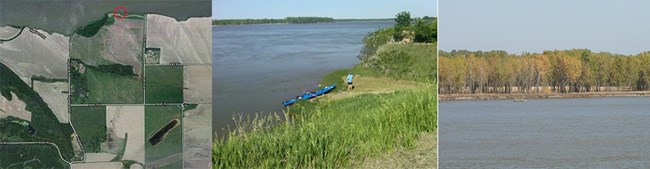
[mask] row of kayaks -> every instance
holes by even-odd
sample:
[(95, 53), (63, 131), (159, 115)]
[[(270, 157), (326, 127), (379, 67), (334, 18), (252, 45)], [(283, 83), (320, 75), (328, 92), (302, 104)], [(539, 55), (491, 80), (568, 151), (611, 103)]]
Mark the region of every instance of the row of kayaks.
[(336, 84), (332, 84), (316, 91), (308, 92), (305, 93), (300, 96), (296, 97), (297, 98), (292, 99), (282, 102), (283, 106), (285, 106), (285, 107), (293, 104), (299, 100), (308, 100), (324, 94), (328, 93), (333, 90), (336, 86)]

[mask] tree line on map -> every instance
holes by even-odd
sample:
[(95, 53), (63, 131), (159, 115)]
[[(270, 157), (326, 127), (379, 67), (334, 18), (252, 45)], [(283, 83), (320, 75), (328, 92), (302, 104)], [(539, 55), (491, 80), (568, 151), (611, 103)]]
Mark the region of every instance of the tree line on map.
[(114, 23), (116, 21), (113, 18), (108, 16), (108, 13), (107, 13), (103, 15), (103, 17), (97, 20), (90, 22), (90, 23), (83, 26), (77, 28), (75, 31), (76, 34), (86, 37), (91, 37), (98, 33), (102, 26), (106, 25), (110, 25)]
[(643, 91), (650, 90), (650, 52), (645, 52), (635, 55), (623, 55), (604, 52), (594, 53), (586, 49), (575, 49), (571, 50), (564, 50), (546, 51), (538, 53), (509, 54), (504, 51), (492, 51), (486, 52), (478, 51), (456, 50), (449, 52), (440, 51), (439, 57), (439, 94), (465, 94), (488, 93), (539, 93), (558, 92), (562, 93), (577, 92), (612, 91)]

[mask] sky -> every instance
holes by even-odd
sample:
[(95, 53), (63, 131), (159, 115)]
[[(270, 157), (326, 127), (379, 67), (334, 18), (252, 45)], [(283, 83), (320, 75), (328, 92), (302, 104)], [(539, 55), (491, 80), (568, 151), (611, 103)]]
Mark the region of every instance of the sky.
[(650, 51), (650, 10), (646, 9), (650, 5), (650, 1), (635, 0), (607, 1), (575, 0), (571, 1), (559, 0), (534, 1), (530, 0), (440, 0), (438, 28), (439, 48), (446, 51), (457, 49), (478, 50), (504, 50), (510, 53), (535, 52), (543, 52), (544, 50), (586, 48), (596, 52), (602, 51), (623, 54), (637, 54), (643, 51)]
[(394, 18), (396, 14), (402, 11), (409, 11), (412, 17), (436, 16), (437, 10), (437, 4), (436, 0), (214, 0), (212, 4), (212, 15), (214, 19), (250, 19), (273, 18), (284, 18), (290, 16), (307, 16), (330, 17), (337, 19), (345, 19), (390, 18)]

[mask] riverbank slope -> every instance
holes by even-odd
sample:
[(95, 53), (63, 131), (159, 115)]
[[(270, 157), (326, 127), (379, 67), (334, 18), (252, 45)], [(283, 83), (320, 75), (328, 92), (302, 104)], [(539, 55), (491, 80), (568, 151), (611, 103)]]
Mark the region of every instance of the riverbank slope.
[[(351, 69), (334, 71), (323, 79), (323, 84), (340, 83), (336, 90), (320, 98), (290, 106), (284, 114), (275, 114), (268, 116), (257, 116), (251, 119), (239, 120), (238, 125), (230, 133), (227, 140), (217, 138), (213, 146), (213, 160), (214, 168), (268, 167), (272, 168), (295, 167), (337, 168), (346, 167), (360, 167), (369, 165), (366, 160), (379, 160), (393, 157), (389, 153), (399, 151), (411, 153), (420, 146), (421, 142), (435, 144), (435, 140), (427, 139), (436, 137), (432, 134), (436, 129), (436, 103), (435, 84), (433, 76), (426, 78), (400, 74), (387, 75), (367, 66), (360, 64)], [(428, 57), (429, 62), (421, 62), (403, 61), (418, 64), (435, 64), (435, 51), (435, 44), (425, 45), (412, 45), (401, 44), (392, 46), (396, 50), (385, 50), (392, 53), (408, 48), (413, 52), (422, 53), (422, 55), (403, 54), (410, 58)], [(346, 91), (343, 78), (349, 72), (355, 73), (355, 90)], [(435, 166), (435, 161), (427, 160), (423, 166)], [(427, 133), (428, 137), (419, 141), (421, 133)], [(432, 72), (422, 72), (418, 74), (427, 76)], [(412, 160), (394, 160), (405, 162)]]

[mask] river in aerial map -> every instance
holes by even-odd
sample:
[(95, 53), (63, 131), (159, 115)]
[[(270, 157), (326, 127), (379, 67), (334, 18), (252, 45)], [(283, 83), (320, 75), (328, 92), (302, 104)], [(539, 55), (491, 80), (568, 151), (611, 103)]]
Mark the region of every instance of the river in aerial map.
[(71, 36), (76, 28), (85, 25), (102, 18), (104, 14), (113, 12), (116, 8), (121, 7), (127, 10), (127, 13), (154, 13), (172, 17), (180, 21), (184, 21), (191, 17), (211, 17), (211, 1), (207, 0), (179, 1), (165, 1), (157, 3), (152, 3), (152, 1), (132, 1), (116, 0), (94, 1), (68, 0), (62, 1), (0, 1), (0, 26), (28, 26), (34, 28), (41, 29), (48, 32), (54, 32), (68, 36)]
[(350, 22), (303, 24), (277, 24), (253, 25), (213, 26), (213, 130), (218, 133), (222, 133), (223, 129), (234, 124), (232, 119), (234, 115), (251, 115), (257, 113), (282, 112), (282, 102), (306, 91), (315, 89), (323, 76), (334, 70), (344, 68), (350, 68), (359, 62), (358, 55), (363, 46), (363, 37), (369, 33), (393, 25), (393, 21), (370, 21), (366, 22)]
[(510, 100), (476, 101), (459, 101), (443, 102), (439, 104), (439, 159), (441, 168), (650, 168), (650, 97), (612, 97), (610, 98), (550, 99), (544, 100), (529, 100), (525, 102), (514, 102)]

